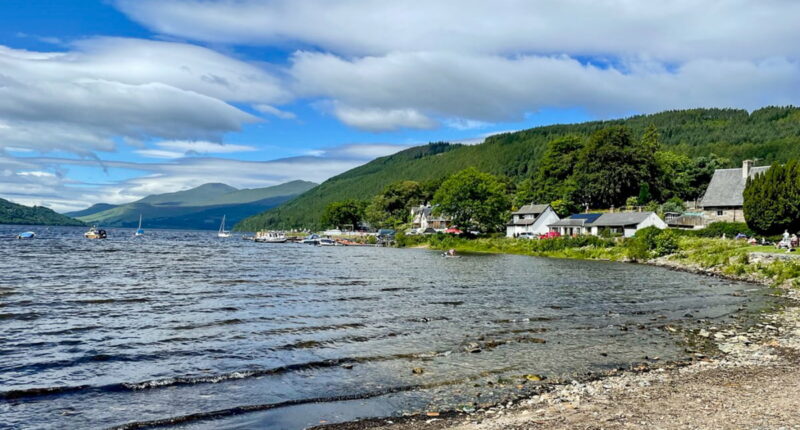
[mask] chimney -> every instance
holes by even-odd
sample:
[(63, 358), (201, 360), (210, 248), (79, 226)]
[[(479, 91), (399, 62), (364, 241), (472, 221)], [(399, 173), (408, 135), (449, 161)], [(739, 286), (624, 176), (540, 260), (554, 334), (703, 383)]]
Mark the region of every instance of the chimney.
[(745, 160), (743, 161), (742, 170), (742, 176), (745, 180), (750, 176), (750, 172), (753, 165), (753, 160)]

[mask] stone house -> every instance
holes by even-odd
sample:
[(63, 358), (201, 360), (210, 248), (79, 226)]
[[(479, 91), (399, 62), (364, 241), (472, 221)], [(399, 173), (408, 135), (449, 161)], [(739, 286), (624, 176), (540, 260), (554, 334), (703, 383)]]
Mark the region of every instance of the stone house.
[(744, 222), (743, 207), (743, 194), (747, 179), (768, 170), (770, 166), (754, 167), (752, 160), (744, 160), (742, 168), (722, 169), (716, 170), (700, 203), (704, 216), (708, 223), (719, 221), (738, 222)]
[(430, 205), (420, 205), (411, 208), (411, 228), (420, 232), (430, 229), (428, 228), (438, 231), (443, 231), (451, 226), (451, 222), (450, 218), (443, 215), (432, 215), (433, 207)]

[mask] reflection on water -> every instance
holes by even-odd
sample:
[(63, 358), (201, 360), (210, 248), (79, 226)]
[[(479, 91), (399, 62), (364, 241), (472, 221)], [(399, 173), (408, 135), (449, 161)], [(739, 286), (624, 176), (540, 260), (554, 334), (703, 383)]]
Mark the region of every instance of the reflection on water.
[[(541, 374), (553, 379), (641, 362), (645, 357), (680, 358), (683, 350), (661, 327), (666, 324), (692, 324), (692, 320), (726, 317), (745, 304), (760, 305), (765, 299), (756, 293), (733, 296), (732, 292), (753, 289), (747, 285), (637, 265), (486, 255), (444, 260), (438, 253), (420, 250), (251, 243), (234, 238), (223, 240), (209, 232), (149, 231), (145, 237), (132, 238), (132, 230), (109, 230), (109, 241), (85, 241), (79, 228), (37, 228), (39, 239), (29, 241), (0, 240), (0, 424), (48, 428), (102, 427), (200, 414), (182, 425), (194, 428), (268, 426), (291, 429), (326, 421), (499, 400), (515, 390), (522, 374)], [(20, 227), (0, 226), (0, 236), (13, 236)], [(197, 418), (218, 418), (212, 423)]]

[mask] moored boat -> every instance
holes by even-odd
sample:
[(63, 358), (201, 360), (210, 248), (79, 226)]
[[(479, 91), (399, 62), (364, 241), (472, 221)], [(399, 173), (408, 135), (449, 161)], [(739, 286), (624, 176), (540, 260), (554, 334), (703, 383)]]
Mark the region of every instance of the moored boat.
[(137, 229), (135, 233), (134, 232), (134, 236), (142, 236), (144, 235), (144, 231), (142, 228), (142, 215), (140, 214), (139, 220), (139, 224)]
[(31, 231), (26, 231), (28, 232), (24, 232), (20, 233), (17, 235), (17, 239), (34, 239), (35, 237), (35, 233)]
[(301, 243), (306, 244), (310, 244), (315, 245), (319, 244), (320, 237), (316, 234), (311, 234), (301, 241)]
[(283, 232), (267, 231), (261, 231), (256, 233), (256, 235), (253, 240), (257, 242), (272, 243), (284, 243), (288, 240)]
[(231, 235), (230, 231), (225, 230), (225, 221), (226, 217), (224, 214), (222, 220), (218, 233), (218, 237), (221, 238), (227, 238), (231, 236)]
[(322, 238), (318, 239), (318, 246), (335, 246), (337, 245), (335, 241), (333, 239), (329, 238)]
[(107, 232), (103, 229), (99, 229), (95, 226), (92, 226), (88, 231), (84, 233), (84, 237), (88, 239), (106, 239), (107, 237)]

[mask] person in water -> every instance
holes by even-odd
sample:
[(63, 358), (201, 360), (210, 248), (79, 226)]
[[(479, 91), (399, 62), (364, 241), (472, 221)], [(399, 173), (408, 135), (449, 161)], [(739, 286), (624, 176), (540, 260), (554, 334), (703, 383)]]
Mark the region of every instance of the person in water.
[(447, 256), (455, 256), (456, 254), (456, 253), (455, 249), (449, 249), (446, 253)]

